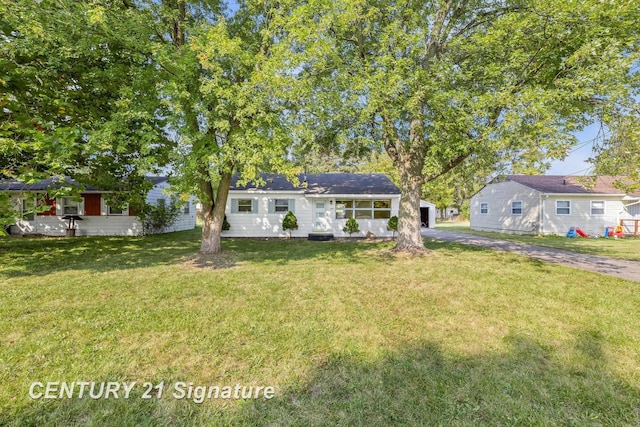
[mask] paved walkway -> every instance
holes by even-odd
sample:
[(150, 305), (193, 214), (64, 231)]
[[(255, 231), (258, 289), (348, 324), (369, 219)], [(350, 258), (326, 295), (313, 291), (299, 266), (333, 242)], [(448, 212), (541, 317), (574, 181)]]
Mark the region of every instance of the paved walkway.
[(432, 229), (423, 229), (422, 235), (427, 238), (485, 247), (491, 249), (514, 253), (545, 261), (625, 279), (640, 282), (640, 262), (579, 253), (553, 248), (530, 245), (464, 233)]

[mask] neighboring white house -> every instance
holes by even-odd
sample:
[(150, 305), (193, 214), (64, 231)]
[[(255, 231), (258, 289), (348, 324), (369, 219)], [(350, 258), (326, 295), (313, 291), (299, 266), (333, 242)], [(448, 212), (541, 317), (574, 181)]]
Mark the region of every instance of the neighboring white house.
[(222, 232), (225, 237), (284, 237), (289, 235), (282, 228), (282, 221), (287, 211), (292, 211), (296, 217), (299, 228), (292, 233), (293, 237), (343, 237), (349, 235), (342, 231), (348, 218), (353, 217), (358, 221), (360, 230), (359, 236), (363, 236), (369, 231), (380, 237), (393, 235), (387, 228), (388, 219), (398, 215), (400, 191), (384, 174), (363, 174), (332, 173), (328, 174), (311, 174), (298, 176), (299, 185), (294, 185), (282, 175), (261, 174), (263, 184), (258, 186), (252, 183), (245, 185), (239, 185), (236, 178), (233, 179), (226, 208), (227, 219), (230, 225), (230, 230)]
[(632, 234), (640, 217), (640, 194), (626, 194), (613, 185), (622, 177), (600, 176), (591, 178), (570, 176), (537, 176), (511, 175), (502, 181), (489, 184), (471, 199), (470, 219), (472, 229), (518, 234), (565, 235), (571, 227), (577, 227), (591, 235), (604, 235), (606, 227), (618, 226), (621, 220), (629, 220), (624, 222), (625, 233)]
[[(76, 236), (109, 235), (138, 235), (142, 233), (142, 225), (135, 212), (128, 207), (117, 209), (108, 205), (104, 194), (109, 193), (87, 185), (81, 195), (82, 201), (77, 201), (70, 197), (49, 198), (46, 191), (78, 183), (68, 178), (53, 178), (30, 184), (9, 180), (0, 180), (0, 191), (5, 191), (9, 193), (18, 214), (15, 223), (9, 230), (11, 234), (32, 234), (63, 237), (70, 221), (63, 219), (64, 215), (77, 215), (83, 219), (75, 222)], [(170, 232), (195, 228), (196, 221), (195, 198), (192, 198), (181, 207), (181, 212), (176, 222), (162, 232)], [(167, 192), (170, 186), (166, 177), (148, 177), (153, 185), (146, 198), (147, 203), (156, 205), (171, 202), (171, 197)], [(51, 207), (46, 212), (25, 214), (33, 208), (37, 199)]]

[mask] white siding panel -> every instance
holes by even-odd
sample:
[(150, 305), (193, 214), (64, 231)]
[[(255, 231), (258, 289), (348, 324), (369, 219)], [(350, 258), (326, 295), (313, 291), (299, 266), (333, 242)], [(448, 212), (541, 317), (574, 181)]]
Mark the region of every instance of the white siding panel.
[[(85, 216), (83, 221), (76, 221), (76, 236), (133, 236), (141, 234), (142, 230), (141, 224), (136, 217), (126, 216)], [(38, 234), (50, 236), (64, 236), (69, 222), (57, 216), (36, 216), (35, 221), (18, 221), (16, 224), (19, 233), (26, 234)]]
[[(620, 218), (624, 217), (622, 200), (618, 197), (585, 195), (570, 195), (566, 196), (560, 195), (552, 195), (543, 199), (544, 223), (543, 234), (561, 235), (565, 235), (571, 227), (577, 227), (589, 235), (604, 235), (605, 227), (618, 225)], [(571, 211), (570, 215), (556, 215), (556, 200), (569, 200), (571, 203)], [(591, 215), (591, 201), (605, 200), (605, 215)]]
[(622, 216), (623, 218), (632, 219), (640, 219), (640, 203), (632, 204), (635, 202), (631, 202), (624, 205), (624, 213)]
[[(194, 229), (196, 225), (196, 200), (194, 197), (190, 197), (190, 209), (188, 214), (184, 214), (182, 210), (175, 223), (163, 230), (163, 233)], [(169, 191), (170, 185), (166, 182), (161, 182), (152, 188), (147, 195), (146, 202), (155, 206), (158, 199), (165, 199), (168, 203), (171, 199), (171, 194)]]
[[(282, 230), (282, 223), (285, 213), (269, 213), (269, 200), (276, 198), (286, 198), (294, 200), (296, 217), (299, 229), (292, 232), (292, 237), (306, 237), (313, 232), (314, 216), (313, 208), (316, 201), (325, 200), (327, 217), (330, 227), (329, 233), (337, 237), (345, 237), (349, 236), (341, 230), (347, 221), (345, 219), (335, 220), (335, 200), (344, 198), (391, 199), (391, 215), (398, 215), (399, 195), (385, 195), (363, 196), (354, 195), (319, 197), (308, 197), (298, 192), (259, 192), (231, 191), (228, 198), (226, 209), (227, 220), (231, 226), (230, 230), (222, 232), (224, 237), (288, 237), (288, 231)], [(380, 237), (390, 236), (393, 234), (386, 230), (388, 219), (370, 220), (358, 219), (361, 232), (354, 236), (364, 236), (368, 230)], [(232, 200), (239, 198), (256, 198), (258, 203), (258, 213), (231, 213)]]
[[(518, 234), (537, 234), (540, 217), (539, 204), (540, 192), (511, 181), (507, 181), (488, 185), (471, 199), (470, 210), (471, 229), (478, 230), (493, 231)], [(522, 215), (511, 215), (511, 205), (512, 201), (522, 201)], [(488, 203), (488, 214), (480, 214), (481, 203)]]

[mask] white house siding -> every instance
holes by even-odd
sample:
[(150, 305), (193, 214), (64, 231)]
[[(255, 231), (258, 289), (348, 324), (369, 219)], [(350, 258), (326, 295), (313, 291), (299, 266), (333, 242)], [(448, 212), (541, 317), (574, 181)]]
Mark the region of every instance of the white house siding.
[[(326, 232), (332, 234), (336, 237), (345, 237), (349, 235), (341, 230), (345, 225), (347, 219), (335, 219), (335, 210), (336, 200), (351, 199), (365, 199), (370, 200), (391, 199), (391, 216), (397, 215), (399, 204), (399, 195), (330, 195), (324, 196), (306, 195), (301, 192), (273, 191), (244, 191), (232, 190), (229, 194), (226, 210), (227, 219), (231, 229), (223, 232), (223, 237), (288, 237), (288, 231), (282, 230), (282, 223), (285, 213), (269, 213), (269, 199), (294, 199), (294, 211), (299, 228), (291, 233), (293, 237), (307, 237), (310, 233), (314, 233), (314, 206), (316, 201), (325, 200), (325, 214), (330, 228)], [(358, 219), (360, 230), (359, 236), (364, 236), (368, 230), (380, 237), (391, 236), (392, 233), (386, 230), (388, 219)], [(258, 213), (233, 213), (231, 207), (234, 199), (253, 199), (257, 203)]]
[[(544, 215), (544, 225), (542, 230), (542, 234), (553, 235), (565, 235), (571, 227), (577, 227), (589, 235), (604, 235), (605, 231), (605, 227), (618, 225), (620, 219), (626, 217), (623, 210), (623, 204), (620, 196), (578, 195), (572, 194), (566, 195), (553, 194), (542, 198), (542, 202)], [(571, 209), (569, 215), (558, 215), (556, 212), (556, 201), (571, 201)], [(605, 213), (602, 215), (591, 215), (591, 201), (605, 201)]]
[[(539, 202), (540, 196), (539, 192), (515, 182), (507, 181), (489, 185), (472, 197), (470, 204), (470, 228), (476, 230), (493, 231), (516, 234), (537, 234), (540, 220)], [(522, 201), (522, 215), (514, 215), (511, 211), (511, 205), (512, 201)], [(488, 203), (488, 210), (487, 214), (481, 214), (480, 208), (482, 203)]]
[[(184, 207), (181, 207), (181, 212), (176, 221), (170, 226), (164, 229), (163, 233), (187, 230), (195, 228), (196, 222), (196, 201), (195, 197), (189, 197), (189, 214), (184, 214)], [(170, 187), (169, 183), (165, 181), (157, 184), (148, 192), (146, 199), (147, 203), (153, 205), (157, 204), (158, 199), (164, 199), (168, 205), (171, 201), (172, 195), (169, 191)]]
[(621, 219), (640, 219), (640, 202), (636, 200), (628, 201), (624, 206), (624, 213), (621, 217)]
[[(141, 224), (136, 217), (128, 216), (83, 216), (83, 221), (76, 221), (76, 236), (131, 236), (138, 235), (142, 232), (142, 228)], [(58, 216), (47, 216), (37, 215), (34, 221), (28, 221), (18, 220), (11, 233), (28, 234), (38, 234), (52, 236), (64, 236), (69, 222)]]
[[(76, 236), (133, 236), (142, 234), (143, 230), (142, 224), (136, 216), (124, 215), (107, 215), (107, 207), (104, 197), (101, 197), (101, 215), (87, 215), (82, 211), (85, 205), (81, 204), (81, 211), (79, 215), (84, 219), (76, 222)], [(33, 221), (17, 220), (15, 225), (10, 230), (12, 234), (38, 234), (50, 236), (64, 236), (69, 222), (61, 219), (63, 215), (59, 198), (56, 202), (56, 215), (34, 215)], [(196, 200), (192, 197), (190, 201), (190, 208), (188, 214), (181, 213), (176, 222), (171, 226), (166, 228), (163, 232), (181, 231), (195, 228), (196, 220)], [(164, 182), (153, 187), (147, 196), (147, 202), (154, 204), (158, 198), (165, 198), (170, 201), (170, 196), (162, 192), (170, 186)], [(14, 195), (12, 198), (18, 211), (23, 195)]]

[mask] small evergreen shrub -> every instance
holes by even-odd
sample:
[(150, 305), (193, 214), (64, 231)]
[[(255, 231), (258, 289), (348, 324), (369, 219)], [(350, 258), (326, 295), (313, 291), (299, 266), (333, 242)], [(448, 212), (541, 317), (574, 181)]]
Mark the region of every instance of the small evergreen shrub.
[(223, 231), (227, 231), (230, 230), (231, 226), (227, 219), (226, 214), (223, 219), (223, 223), (222, 228)]
[(289, 232), (289, 238), (292, 238), (292, 231), (298, 229), (298, 225), (296, 216), (290, 211), (289, 210), (283, 219), (282, 227), (284, 231), (288, 230)]
[(350, 217), (347, 221), (345, 226), (342, 230), (343, 232), (348, 233), (350, 237), (351, 237), (353, 233), (357, 233), (361, 230), (359, 230), (359, 225), (356, 219), (352, 217)]
[(388, 221), (387, 225), (387, 229), (388, 231), (392, 231), (392, 237), (395, 238), (395, 234), (398, 230), (398, 217), (396, 216), (392, 216)]

